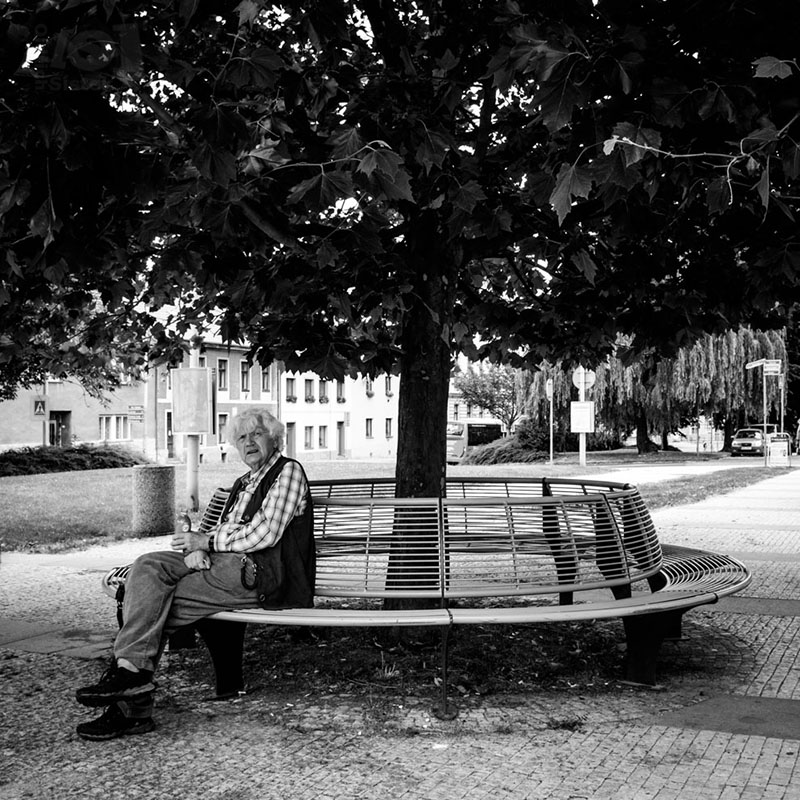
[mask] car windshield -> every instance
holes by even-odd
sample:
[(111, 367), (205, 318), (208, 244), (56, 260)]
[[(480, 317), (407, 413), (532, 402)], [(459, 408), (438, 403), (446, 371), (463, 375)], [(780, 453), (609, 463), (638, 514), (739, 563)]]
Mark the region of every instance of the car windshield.
[(741, 430), (737, 432), (735, 439), (749, 439), (760, 438), (761, 434), (759, 431), (753, 430)]

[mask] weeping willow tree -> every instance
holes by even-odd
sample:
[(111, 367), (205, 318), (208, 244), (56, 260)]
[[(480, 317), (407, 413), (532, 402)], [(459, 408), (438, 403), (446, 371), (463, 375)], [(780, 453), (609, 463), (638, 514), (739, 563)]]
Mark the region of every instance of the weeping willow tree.
[[(780, 359), (785, 368), (788, 363), (785, 331), (754, 331), (746, 326), (720, 335), (704, 335), (690, 347), (680, 349), (674, 358), (653, 361), (642, 357), (629, 363), (625, 357), (631, 342), (620, 337), (616, 354), (594, 368), (596, 380), (587, 397), (595, 402), (598, 425), (624, 438), (635, 430), (639, 453), (656, 448), (651, 435), (660, 436), (662, 449), (667, 446), (667, 436), (689, 422), (706, 416), (725, 433), (723, 448), (728, 449), (734, 429), (762, 416), (762, 379), (760, 370), (746, 370), (746, 363), (760, 359)], [(548, 379), (553, 381), (553, 399), (556, 417), (567, 418), (570, 401), (576, 397), (569, 370), (560, 363), (544, 362), (531, 381), (526, 412), (535, 421), (545, 422), (548, 413), (545, 386)], [(781, 387), (779, 379), (767, 379), (767, 406), (769, 415), (777, 417), (781, 406)]]

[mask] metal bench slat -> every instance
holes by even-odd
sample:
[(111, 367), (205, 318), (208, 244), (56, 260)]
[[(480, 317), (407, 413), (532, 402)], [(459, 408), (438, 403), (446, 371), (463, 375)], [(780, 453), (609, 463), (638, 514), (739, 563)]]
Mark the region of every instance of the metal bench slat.
[(345, 609), (329, 607), (325, 608), (291, 609), (243, 609), (235, 611), (222, 611), (213, 615), (213, 619), (241, 622), (252, 622), (264, 624), (299, 626), (364, 627), (388, 627), (397, 625), (408, 626), (445, 626), (452, 622), (447, 610), (438, 608), (405, 610), (361, 609)]

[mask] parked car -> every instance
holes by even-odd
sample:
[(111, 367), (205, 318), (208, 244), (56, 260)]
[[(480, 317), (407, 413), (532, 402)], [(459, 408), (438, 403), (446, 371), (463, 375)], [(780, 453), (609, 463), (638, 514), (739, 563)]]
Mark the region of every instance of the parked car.
[(756, 428), (740, 428), (734, 436), (731, 446), (731, 456), (750, 455), (757, 455), (764, 456), (765, 452), (765, 443), (763, 431)]

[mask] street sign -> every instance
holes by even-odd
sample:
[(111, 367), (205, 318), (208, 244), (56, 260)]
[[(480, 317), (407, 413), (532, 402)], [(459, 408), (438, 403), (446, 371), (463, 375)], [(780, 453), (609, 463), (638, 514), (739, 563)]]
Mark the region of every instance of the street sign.
[(583, 389), (589, 389), (596, 383), (596, 373), (591, 370), (587, 370), (582, 367), (579, 367), (572, 372), (572, 380), (575, 387), (580, 389), (583, 382)]
[(47, 398), (43, 396), (36, 396), (33, 400), (33, 416), (37, 418), (46, 418), (47, 414)]
[(208, 368), (196, 367), (173, 369), (172, 376), (173, 432), (196, 435), (213, 432), (212, 412), (213, 403), (211, 373)]
[(553, 378), (547, 378), (545, 386), (545, 392), (547, 400), (552, 400), (553, 394)]
[(590, 401), (584, 402), (571, 402), (570, 407), (571, 416), (570, 429), (572, 433), (593, 433), (595, 430), (595, 403)]
[(144, 405), (128, 405), (128, 414), (129, 418), (133, 421), (143, 421), (144, 417)]
[(764, 374), (777, 375), (781, 373), (781, 359), (764, 359)]

